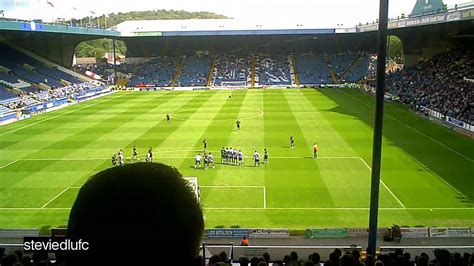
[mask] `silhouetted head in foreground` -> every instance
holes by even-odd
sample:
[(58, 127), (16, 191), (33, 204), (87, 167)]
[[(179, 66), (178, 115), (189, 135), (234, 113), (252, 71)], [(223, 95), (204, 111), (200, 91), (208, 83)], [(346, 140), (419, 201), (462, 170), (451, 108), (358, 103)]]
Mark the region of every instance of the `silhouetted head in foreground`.
[[(89, 265), (102, 263), (113, 264), (123, 264), (127, 263), (136, 264), (148, 258), (156, 265), (164, 265), (168, 262), (177, 265), (191, 265), (198, 256), (200, 242), (204, 228), (203, 214), (192, 190), (176, 169), (162, 164), (154, 163), (136, 163), (120, 167), (110, 168), (100, 172), (90, 178), (80, 190), (69, 217), (68, 232), (68, 237), (88, 241), (90, 245), (90, 251), (86, 253), (73, 253), (68, 256), (68, 265)], [(138, 254), (149, 254), (149, 256), (142, 256)]]

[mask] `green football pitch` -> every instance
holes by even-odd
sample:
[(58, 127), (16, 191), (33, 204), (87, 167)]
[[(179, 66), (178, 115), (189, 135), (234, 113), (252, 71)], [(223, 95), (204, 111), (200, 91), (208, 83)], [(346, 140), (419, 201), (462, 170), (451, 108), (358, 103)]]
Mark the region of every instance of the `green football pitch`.
[[(368, 223), (372, 140), (373, 98), (353, 89), (281, 90), (247, 90), (233, 91), (231, 100), (227, 91), (157, 92), (121, 92), (5, 126), (0, 128), (0, 228), (46, 228), (66, 225), (70, 208), (81, 186), (92, 174), (111, 166), (111, 155), (122, 148), (129, 164), (133, 145), (137, 146), (140, 158), (144, 159), (147, 148), (153, 146), (155, 161), (176, 166), (184, 176), (197, 176), (201, 191), (201, 203), (204, 211), (206, 227), (277, 228), (303, 229), (313, 227), (366, 227)], [(387, 104), (385, 113), (380, 198), (379, 226), (394, 224), (412, 226), (474, 226), (474, 141), (449, 129), (417, 116), (399, 104)], [(202, 150), (203, 137), (208, 140), (208, 150), (214, 152), (218, 163), (214, 169), (193, 169), (194, 156)], [(223, 146), (241, 149), (246, 157), (242, 166), (220, 164), (220, 150)], [(255, 147), (262, 155), (264, 147), (269, 150), (269, 163), (254, 168), (251, 157)], [(313, 160), (311, 147), (314, 142), (319, 143), (319, 159)], [(294, 135), (296, 147), (289, 149), (289, 135)], [(166, 122), (165, 113), (171, 113), (171, 123)], [(236, 119), (241, 121), (242, 129), (236, 130)]]

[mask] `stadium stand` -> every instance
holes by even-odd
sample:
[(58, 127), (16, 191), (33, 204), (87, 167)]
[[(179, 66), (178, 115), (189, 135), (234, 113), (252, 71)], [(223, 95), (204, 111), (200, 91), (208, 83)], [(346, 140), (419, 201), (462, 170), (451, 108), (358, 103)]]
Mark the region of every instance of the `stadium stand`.
[(24, 54), (4, 44), (0, 43), (0, 103), (2, 107), (14, 110), (57, 99), (72, 98), (103, 89), (100, 85), (82, 81), (68, 73), (62, 71), (50, 64), (46, 65), (45, 63)]
[(347, 51), (347, 52), (331, 55), (333, 56), (328, 56), (328, 58), (330, 65), (338, 78), (341, 78), (342, 76), (358, 58), (359, 58), (360, 54)]
[(147, 85), (159, 87), (165, 87), (170, 86), (179, 63), (179, 58), (173, 57), (155, 57), (157, 58), (152, 58), (147, 62), (142, 64), (136, 65), (134, 70), (131, 72), (135, 74), (129, 82), (129, 86), (145, 86)]
[(226, 54), (217, 57), (216, 61), (216, 65), (214, 69), (214, 79), (213, 84), (216, 86), (238, 86), (245, 87), (250, 85), (251, 79), (251, 63), (250, 56), (246, 56), (230, 55)]
[(4, 73), (0, 72), (0, 84), (1, 84), (6, 87), (10, 88), (14, 88), (21, 89), (27, 88), (31, 86), (31, 84), (26, 82), (22, 80), (17, 77), (7, 73)]
[(38, 63), (35, 63), (34, 66), (37, 71), (47, 76), (54, 78), (58, 80), (63, 80), (72, 83), (81, 83), (81, 81), (77, 79), (77, 78), (70, 75), (55, 68), (51, 67), (47, 67)]
[(207, 56), (192, 56), (185, 59), (183, 67), (180, 74), (177, 82), (177, 86), (185, 87), (194, 86), (206, 86), (207, 79), (209, 75), (209, 73), (211, 66), (211, 59)]
[(369, 55), (365, 54), (363, 54), (354, 62), (352, 64), (346, 72), (340, 79), (343, 82), (357, 82), (359, 81), (369, 74), (370, 66), (370, 59)]
[(392, 73), (389, 77), (387, 90), (402, 103), (408, 104), (415, 108), (423, 106), (449, 116), (473, 125), (474, 119), (473, 107), (474, 97), (473, 83), (465, 78), (473, 75), (474, 64), (472, 51), (462, 50), (456, 50), (437, 55), (431, 59), (397, 72)]
[(75, 83), (81, 83), (81, 81), (74, 77), (54, 67), (46, 67), (43, 63), (24, 54), (6, 45), (0, 43), (0, 53), (1, 57), (0, 64), (3, 68), (9, 70), (9, 74), (0, 73), (0, 83), (2, 79), (10, 84), (7, 84), (14, 88), (26, 89), (25, 91), (30, 92), (35, 90), (35, 88), (27, 88), (28, 87), (32, 85), (27, 82), (39, 84), (40, 83), (50, 87), (61, 87), (65, 85), (61, 81), (72, 84)]
[(8, 113), (13, 111), (12, 110), (3, 106), (0, 106), (0, 114), (4, 113)]
[[(124, 64), (116, 66), (115, 70), (119, 78), (125, 78), (130, 79), (127, 85), (131, 87), (165, 87), (173, 85), (174, 76), (178, 75), (174, 85), (180, 87), (206, 86), (212, 63), (211, 57), (204, 55), (186, 56), (183, 61), (178, 57), (161, 57), (149, 58), (145, 63), (137, 64)], [(337, 79), (342, 82), (357, 82), (370, 73), (370, 56), (365, 53), (345, 52), (328, 56), (324, 54), (305, 54), (296, 56), (295, 68), (302, 85), (323, 84), (330, 84), (335, 83), (329, 69), (332, 68)], [(245, 55), (225, 54), (216, 56), (213, 72), (211, 86), (235, 86), (246, 87), (251, 85), (252, 79), (252, 55)], [(289, 56), (285, 54), (260, 54), (255, 57), (255, 86), (289, 86), (296, 83), (293, 76)], [(77, 65), (74, 70), (83, 74), (88, 70), (99, 75), (105, 80), (114, 75), (114, 70), (112, 66), (105, 64), (98, 64), (94, 65)]]
[(300, 82), (302, 85), (313, 84), (332, 84), (334, 80), (332, 80), (329, 72), (328, 65), (324, 62), (323, 55), (316, 55), (306, 54), (304, 55), (297, 55), (295, 59), (296, 63), (296, 69), (299, 76)]
[(0, 84), (0, 102), (6, 101), (7, 100), (11, 100), (17, 97), (16, 95), (11, 92), (5, 87)]
[(256, 69), (258, 79), (258, 83), (263, 86), (271, 86), (282, 85), (284, 86), (291, 85), (290, 68), (289, 64), (288, 57), (284, 55), (260, 55)]

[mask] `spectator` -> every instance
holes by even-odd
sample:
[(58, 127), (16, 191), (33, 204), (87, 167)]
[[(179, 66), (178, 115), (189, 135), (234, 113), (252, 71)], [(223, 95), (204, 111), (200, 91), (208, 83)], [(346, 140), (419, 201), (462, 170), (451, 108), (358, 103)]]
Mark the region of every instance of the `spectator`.
[(251, 262), (250, 261), (247, 257), (242, 256), (244, 257), (240, 257), (239, 261), (240, 265), (241, 266), (249, 266), (247, 265)]
[(220, 260), (221, 262), (228, 263), (229, 261), (227, 254), (225, 251), (223, 251), (219, 254)]
[(252, 258), (250, 261), (250, 265), (253, 266), (258, 266), (258, 265), (262, 260), (263, 262), (263, 258), (253, 257)]
[(18, 262), (18, 258), (16, 254), (12, 253), (14, 254), (10, 254), (3, 258), (1, 266), (12, 266)]
[(378, 266), (384, 266), (384, 265), (383, 261), (378, 260), (374, 262), (376, 263), (373, 265)]
[(215, 265), (220, 262), (220, 257), (218, 255), (214, 255), (210, 257), (209, 261), (209, 265)]
[(270, 254), (266, 252), (262, 255), (262, 256), (267, 264), (271, 263), (270, 262)]
[(5, 248), (1, 248), (0, 246), (0, 266), (3, 259), (5, 256)]
[(241, 246), (249, 246), (249, 241), (245, 235), (241, 241)]
[[(156, 163), (137, 163), (118, 168), (111, 168), (100, 172), (90, 178), (81, 188), (70, 213), (68, 227), (68, 237), (75, 239), (83, 239), (90, 243), (90, 250), (86, 253), (68, 254), (68, 265), (89, 265), (101, 263), (105, 265), (124, 264), (135, 265), (151, 263), (148, 256), (127, 256), (123, 253), (112, 256), (106, 255), (108, 250), (116, 251), (122, 250), (125, 245), (129, 254), (154, 254), (157, 260), (152, 263), (163, 265), (191, 265), (198, 262), (198, 254), (200, 242), (204, 227), (202, 212), (193, 192), (181, 175), (175, 168)], [(124, 229), (135, 229), (140, 231), (133, 233), (123, 234)], [(132, 243), (141, 243), (138, 246)]]
[(310, 260), (314, 263), (313, 264), (317, 265), (320, 264), (320, 254), (316, 252), (311, 254), (310, 254), (308, 258)]
[(356, 266), (355, 258), (350, 254), (344, 254), (340, 259), (340, 265), (343, 266)]
[(428, 266), (429, 264), (429, 260), (427, 256), (420, 255), (416, 261), (416, 265), (419, 266)]
[(374, 257), (371, 255), (367, 255), (364, 261), (365, 266), (374, 266), (375, 262)]

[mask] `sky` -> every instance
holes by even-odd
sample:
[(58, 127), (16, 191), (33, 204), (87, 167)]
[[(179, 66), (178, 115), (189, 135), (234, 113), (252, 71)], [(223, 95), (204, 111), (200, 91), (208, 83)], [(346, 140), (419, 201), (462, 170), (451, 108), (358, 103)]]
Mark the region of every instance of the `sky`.
[[(0, 0), (0, 10), (4, 10), (4, 16), (25, 19), (42, 19), (46, 21), (53, 21), (59, 18), (82, 18), (90, 15), (94, 16), (108, 13), (134, 11), (165, 9), (192, 11), (208, 11), (243, 20), (251, 19), (268, 23), (287, 21), (302, 23), (310, 21), (314, 24), (318, 24), (322, 26), (335, 26), (341, 24), (346, 27), (352, 27), (360, 22), (362, 23), (374, 21), (378, 16), (379, 0), (186, 0), (88, 0)], [(403, 13), (410, 14), (417, 0), (391, 0), (389, 7), (389, 17), (394, 18)], [(468, 2), (474, 4), (474, 0), (442, 0), (449, 6)], [(90, 14), (91, 9), (96, 15)]]

